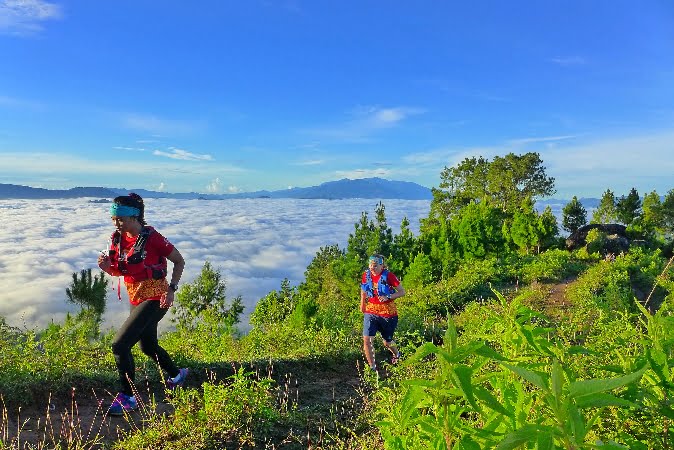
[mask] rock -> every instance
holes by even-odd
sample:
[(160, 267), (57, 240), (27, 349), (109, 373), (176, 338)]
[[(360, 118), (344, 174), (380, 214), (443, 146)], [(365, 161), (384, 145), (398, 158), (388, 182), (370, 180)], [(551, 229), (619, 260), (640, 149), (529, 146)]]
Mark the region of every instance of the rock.
[[(566, 239), (566, 246), (567, 250), (572, 250), (580, 248), (586, 245), (587, 236), (590, 231), (596, 229), (609, 236), (608, 240), (619, 240), (618, 246), (623, 246), (626, 242), (626, 248), (629, 248), (629, 241), (626, 234), (626, 228), (624, 225), (616, 224), (589, 224), (579, 228)], [(623, 238), (624, 240), (620, 240), (617, 238)], [(606, 253), (611, 253), (610, 251)]]

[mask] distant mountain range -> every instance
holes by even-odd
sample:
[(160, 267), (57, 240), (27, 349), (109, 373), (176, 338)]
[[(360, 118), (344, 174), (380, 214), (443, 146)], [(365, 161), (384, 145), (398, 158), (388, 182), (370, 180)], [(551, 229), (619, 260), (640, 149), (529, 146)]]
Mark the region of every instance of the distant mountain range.
[(0, 199), (48, 199), (94, 197), (105, 199), (111, 199), (119, 195), (125, 195), (131, 192), (135, 192), (145, 198), (169, 198), (215, 200), (245, 198), (285, 198), (308, 199), (340, 199), (355, 198), (425, 200), (432, 199), (431, 189), (412, 182), (392, 181), (379, 178), (352, 179), (345, 179), (324, 183), (318, 186), (271, 191), (266, 190), (253, 192), (230, 194), (171, 193), (139, 189), (92, 187), (78, 187), (66, 190), (53, 190), (8, 184), (0, 184)]

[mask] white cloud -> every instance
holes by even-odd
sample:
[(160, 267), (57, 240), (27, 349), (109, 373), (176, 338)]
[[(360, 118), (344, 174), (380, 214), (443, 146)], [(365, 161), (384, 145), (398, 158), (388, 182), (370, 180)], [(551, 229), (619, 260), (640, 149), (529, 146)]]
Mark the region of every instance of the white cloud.
[(354, 109), (351, 113), (351, 118), (344, 123), (325, 127), (320, 127), (302, 130), (302, 132), (324, 138), (355, 142), (366, 142), (370, 140), (370, 136), (384, 129), (392, 128), (398, 126), (411, 116), (422, 114), (426, 111), (422, 108), (408, 107), (396, 107), (384, 108), (376, 106), (361, 106)]
[[(146, 219), (177, 246), (187, 262), (181, 285), (193, 281), (207, 260), (225, 276), (228, 297), (242, 296), (246, 309), (246, 317), (253, 310), (255, 303), (272, 289), (278, 290), (283, 279), (287, 277), (294, 286), (302, 281), (306, 267), (321, 246), (338, 243), (343, 248), (362, 211), (372, 214), (377, 201), (373, 200), (289, 200), (258, 199), (210, 201), (159, 199), (147, 199)], [(106, 205), (88, 203), (86, 199), (63, 200), (0, 200), (0, 288), (2, 299), (0, 312), (12, 325), (43, 326), (53, 320), (62, 320), (66, 312), (76, 309), (66, 303), (65, 288), (69, 286), (73, 272), (88, 268), (96, 270), (96, 258), (99, 251), (106, 248), (112, 230)], [(407, 216), (414, 231), (418, 232), (418, 221), (428, 213), (429, 201), (385, 200), (388, 222), (396, 233), (403, 216)], [(116, 293), (117, 283), (115, 279), (108, 296), (108, 308), (104, 326), (118, 326), (129, 311), (123, 285), (123, 302), (118, 301)], [(170, 326), (169, 320), (163, 320), (162, 327)]]
[(227, 188), (228, 193), (237, 193), (242, 192), (242, 189), (236, 186), (232, 185)]
[(164, 182), (161, 182), (156, 188), (155, 190), (159, 192), (163, 192), (166, 191), (166, 186)]
[(121, 116), (121, 122), (124, 127), (143, 132), (159, 135), (178, 135), (191, 134), (204, 128), (204, 124), (198, 121), (180, 120), (162, 118), (152, 115), (148, 115), (133, 113)]
[(155, 150), (152, 155), (165, 157), (173, 159), (181, 160), (196, 161), (212, 161), (213, 159), (211, 155), (204, 154), (202, 155), (192, 153), (185, 150), (171, 147), (173, 148), (169, 148), (169, 152), (165, 152), (160, 150)]
[(557, 196), (570, 199), (574, 194), (580, 197), (599, 197), (607, 187), (617, 192), (628, 192), (631, 187), (636, 187), (641, 194), (655, 190), (662, 194), (674, 188), (674, 183), (671, 175), (674, 171), (674, 160), (671, 155), (674, 144), (674, 131), (658, 131), (653, 133), (634, 136), (610, 136), (589, 138), (585, 135), (562, 135), (536, 138), (514, 139), (488, 147), (458, 148), (442, 148), (409, 154), (402, 158), (408, 176), (425, 174), (429, 177), (436, 177), (444, 167), (455, 166), (466, 158), (481, 156), (488, 159), (511, 152), (519, 154), (529, 151), (539, 152), (548, 176), (556, 178)]
[(210, 183), (206, 186), (206, 191), (210, 193), (217, 193), (221, 192), (222, 187), (222, 183), (220, 179), (221, 178), (216, 178)]
[(0, 33), (22, 36), (31, 35), (41, 32), (43, 29), (43, 22), (60, 18), (64, 15), (59, 5), (41, 0), (0, 0)]
[(540, 151), (541, 157), (547, 169), (548, 175), (555, 176), (559, 195), (569, 198), (574, 195), (583, 196), (599, 196), (607, 187), (618, 193), (627, 193), (631, 187), (636, 187), (641, 194), (655, 190), (662, 194), (674, 187), (674, 160), (671, 156), (674, 145), (674, 132), (659, 132), (637, 136), (596, 138), (582, 142)]

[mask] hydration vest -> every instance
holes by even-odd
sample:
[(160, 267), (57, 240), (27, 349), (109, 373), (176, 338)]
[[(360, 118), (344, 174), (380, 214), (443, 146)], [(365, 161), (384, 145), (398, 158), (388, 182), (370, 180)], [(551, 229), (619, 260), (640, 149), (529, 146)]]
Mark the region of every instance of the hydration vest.
[(162, 279), (166, 277), (167, 273), (167, 262), (165, 257), (161, 256), (158, 263), (153, 265), (148, 265), (144, 262), (147, 255), (145, 247), (150, 236), (155, 230), (149, 226), (144, 226), (138, 236), (134, 245), (130, 250), (126, 257), (122, 258), (121, 244), (122, 240), (120, 231), (115, 231), (111, 237), (111, 246), (109, 252), (112, 267), (116, 268), (124, 275), (133, 277), (134, 281), (141, 281), (147, 279)]
[[(388, 269), (383, 269), (380, 275), (379, 281), (377, 287), (377, 291), (376, 296), (383, 302), (390, 300), (385, 297), (394, 293), (395, 289), (388, 284), (387, 275), (388, 277)], [(366, 293), (369, 298), (375, 297), (374, 286), (371, 275), (370, 271), (369, 269), (365, 271), (366, 278), (366, 282), (361, 284), (361, 289)]]

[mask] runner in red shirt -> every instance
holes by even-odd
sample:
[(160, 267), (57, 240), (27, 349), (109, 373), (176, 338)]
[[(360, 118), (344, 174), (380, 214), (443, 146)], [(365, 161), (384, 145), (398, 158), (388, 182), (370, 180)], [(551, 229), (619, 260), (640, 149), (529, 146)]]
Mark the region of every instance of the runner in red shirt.
[[(394, 300), (405, 295), (405, 290), (395, 275), (387, 270), (382, 255), (374, 255), (369, 257), (369, 268), (363, 274), (361, 282), (361, 297), (360, 310), (364, 313), (363, 332), (363, 347), (365, 356), (369, 366), (373, 371), (377, 370), (373, 345), (373, 338), (379, 330), (382, 337), (384, 346), (392, 353), (391, 364), (397, 364), (401, 354), (392, 338), (398, 323), (398, 313)], [(385, 273), (385, 280), (381, 279)]]
[[(184, 384), (188, 369), (179, 369), (165, 350), (158, 344), (157, 325), (172, 305), (185, 264), (183, 257), (173, 245), (157, 231), (147, 226), (144, 217), (144, 203), (142, 198), (136, 194), (132, 193), (127, 196), (116, 197), (110, 209), (111, 219), (117, 231), (113, 234), (109, 253), (98, 256), (98, 264), (101, 269), (112, 276), (123, 276), (131, 307), (130, 315), (117, 332), (112, 343), (112, 349), (118, 369), (121, 390), (108, 410), (110, 415), (119, 415), (138, 407), (133, 390), (135, 371), (135, 365), (131, 350), (135, 344), (139, 343), (141, 351), (157, 363), (168, 374), (167, 387), (171, 388)], [(167, 267), (166, 260), (171, 261), (173, 265), (170, 284), (167, 280)]]

